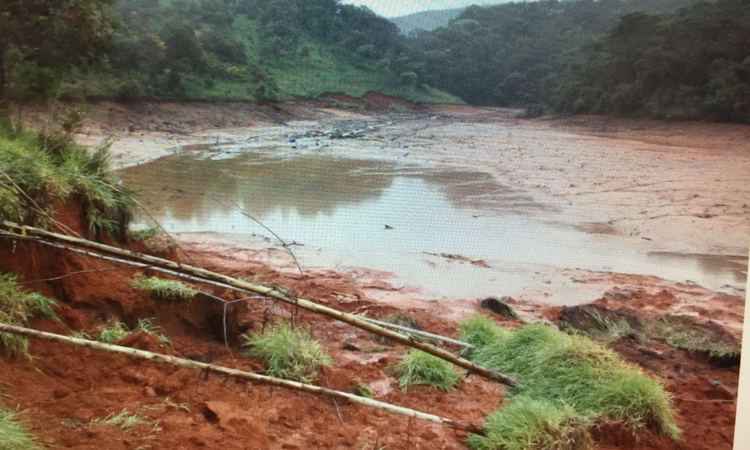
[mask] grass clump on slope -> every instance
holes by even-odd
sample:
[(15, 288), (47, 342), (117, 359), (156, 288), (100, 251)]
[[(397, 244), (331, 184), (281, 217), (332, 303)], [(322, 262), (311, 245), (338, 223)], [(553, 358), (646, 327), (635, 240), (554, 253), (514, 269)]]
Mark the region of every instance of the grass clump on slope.
[(290, 324), (282, 322), (274, 325), (259, 333), (244, 336), (244, 343), (247, 355), (260, 358), (265, 362), (267, 375), (308, 383), (316, 380), (321, 367), (331, 365), (332, 359), (307, 329), (293, 328)]
[[(32, 319), (38, 317), (55, 318), (54, 301), (40, 294), (24, 291), (18, 283), (15, 275), (0, 273), (0, 322), (7, 324), (19, 326), (27, 326)], [(0, 332), (0, 349), (4, 351), (11, 356), (24, 355), (28, 353), (28, 340), (24, 337)]]
[(589, 423), (587, 419), (582, 417), (570, 406), (560, 405), (544, 400), (537, 400), (525, 395), (519, 395), (508, 405), (488, 416), (485, 426), (487, 436), (472, 435), (469, 439), (470, 448), (485, 450), (527, 450), (531, 449), (548, 450), (584, 450), (590, 448), (592, 444), (588, 429)]
[(39, 450), (41, 448), (36, 441), (24, 428), (18, 421), (15, 413), (0, 408), (0, 450)]
[(634, 431), (647, 427), (676, 440), (681, 432), (676, 424), (670, 398), (660, 383), (644, 374), (640, 369), (625, 362), (612, 351), (583, 336), (566, 334), (544, 325), (530, 325), (511, 331), (498, 328), (493, 332), (486, 322), (474, 318), (481, 326), (466, 324), (462, 328), (462, 338), (470, 342), (477, 342), (478, 337), (494, 333), (496, 339), (477, 345), (470, 357), (478, 364), (515, 376), (520, 382), (509, 404), (490, 416), (486, 426), (487, 436), (472, 436), (470, 443), (474, 449), (585, 449), (591, 447), (588, 429), (596, 423), (613, 422), (622, 423)]
[(461, 322), (459, 328), (461, 337), (463, 341), (471, 345), (476, 349), (480, 349), (497, 341), (509, 338), (512, 333), (508, 330), (500, 327), (491, 319), (482, 315), (477, 315)]
[(126, 230), (129, 219), (129, 212), (133, 205), (132, 194), (117, 184), (110, 171), (110, 151), (106, 145), (91, 151), (73, 141), (72, 132), (58, 132), (42, 134), (14, 127), (0, 116), (0, 219), (36, 225), (47, 225), (49, 217), (55, 215), (52, 206), (58, 201), (64, 201), (73, 197), (80, 202), (90, 231), (100, 233), (120, 234)]
[(176, 300), (187, 301), (192, 299), (197, 295), (197, 291), (181, 282), (177, 281), (164, 279), (156, 277), (139, 277), (133, 280), (132, 285), (135, 288), (147, 292), (157, 299), (164, 300)]
[(407, 390), (409, 386), (416, 385), (429, 385), (444, 391), (451, 391), (459, 382), (461, 377), (450, 363), (430, 354), (417, 350), (411, 350), (404, 357), (395, 367), (396, 372), (400, 378), (400, 385), (402, 389)]

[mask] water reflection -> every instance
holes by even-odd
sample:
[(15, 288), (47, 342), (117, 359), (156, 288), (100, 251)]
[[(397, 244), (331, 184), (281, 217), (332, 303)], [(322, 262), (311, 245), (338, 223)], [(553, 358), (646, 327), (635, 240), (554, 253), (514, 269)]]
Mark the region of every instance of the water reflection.
[(277, 159), (246, 153), (231, 159), (212, 159), (201, 153), (187, 152), (121, 171), (121, 175), (126, 184), (137, 190), (141, 199), (157, 217), (167, 218), (172, 222), (208, 223), (213, 216), (230, 216), (237, 203), (261, 218), (277, 212), (283, 215), (298, 214), (303, 217), (333, 214), (338, 207), (376, 199), (394, 182), (393, 166), (382, 162), (355, 160), (338, 160), (309, 156), (292, 159)]

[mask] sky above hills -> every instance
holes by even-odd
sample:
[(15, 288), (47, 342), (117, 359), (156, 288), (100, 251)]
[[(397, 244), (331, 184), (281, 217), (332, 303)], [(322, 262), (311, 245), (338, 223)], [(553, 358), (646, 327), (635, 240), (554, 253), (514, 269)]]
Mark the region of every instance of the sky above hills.
[(362, 6), (367, 6), (378, 14), (387, 17), (396, 17), (423, 11), (448, 9), (466, 7), (472, 5), (489, 5), (503, 3), (503, 0), (345, 0), (342, 2)]

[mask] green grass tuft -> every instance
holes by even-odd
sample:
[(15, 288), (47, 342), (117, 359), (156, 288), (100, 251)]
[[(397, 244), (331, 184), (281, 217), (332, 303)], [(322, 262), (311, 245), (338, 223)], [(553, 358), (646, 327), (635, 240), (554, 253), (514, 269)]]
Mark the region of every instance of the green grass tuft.
[(133, 240), (138, 242), (142, 242), (147, 241), (156, 237), (161, 234), (161, 230), (157, 227), (149, 227), (145, 228), (137, 229), (132, 229), (128, 230), (128, 234), (129, 238)]
[(316, 379), (320, 368), (331, 364), (332, 360), (322, 347), (319, 342), (315, 340), (309, 331), (298, 328), (293, 328), (287, 323), (278, 323), (260, 333), (244, 336), (246, 351), (247, 355), (260, 358), (265, 362), (267, 375), (304, 382), (311, 382)]
[(162, 328), (154, 323), (153, 320), (154, 319), (147, 318), (143, 319), (139, 319), (136, 326), (134, 330), (136, 332), (142, 332), (156, 337), (159, 341), (162, 346), (167, 346), (171, 345), (171, 341), (168, 336), (165, 335)]
[[(37, 317), (56, 318), (54, 308), (55, 302), (45, 296), (23, 290), (18, 283), (15, 275), (0, 273), (0, 322), (20, 326), (27, 326), (32, 319)], [(11, 356), (24, 355), (28, 354), (28, 340), (23, 337), (6, 333), (0, 333), (0, 347)]]
[(400, 378), (399, 382), (402, 389), (407, 390), (409, 386), (416, 385), (429, 385), (444, 391), (449, 391), (455, 388), (460, 381), (461, 377), (450, 363), (430, 354), (417, 350), (411, 350), (404, 357), (395, 367), (396, 372)]
[(506, 338), (510, 336), (510, 332), (496, 324), (492, 319), (482, 315), (476, 315), (466, 320), (461, 322), (459, 329), (460, 331), (460, 337), (462, 341), (472, 345), (476, 348), (480, 348), (499, 340)]
[[(126, 338), (132, 334), (140, 332), (151, 335), (157, 338), (162, 345), (171, 345), (171, 340), (167, 336), (163, 334), (162, 329), (158, 325), (154, 324), (153, 319), (139, 319), (136, 325), (132, 330), (125, 324), (119, 321), (112, 322), (100, 330), (96, 340), (106, 343), (112, 344), (120, 341)], [(85, 339), (92, 339), (86, 332), (78, 332), (73, 336)]]
[(544, 325), (529, 325), (517, 330), (499, 334), (495, 340), (481, 346), (472, 353), (471, 358), (480, 365), (498, 370), (516, 377), (521, 383), (514, 393), (517, 397), (548, 401), (559, 407), (572, 408), (580, 419), (579, 423), (591, 423), (611, 421), (623, 423), (634, 431), (647, 426), (653, 427), (657, 432), (675, 439), (679, 437), (680, 431), (676, 424), (670, 398), (661, 383), (647, 376), (637, 367), (626, 363), (615, 353), (584, 336), (566, 334)]
[(371, 387), (366, 384), (361, 383), (356, 385), (354, 389), (354, 394), (358, 396), (371, 399), (374, 398), (375, 394)]
[(476, 450), (584, 450), (591, 449), (593, 445), (588, 429), (590, 425), (586, 419), (580, 417), (573, 408), (543, 400), (536, 400), (526, 396), (518, 396), (507, 406), (488, 416), (485, 426), (487, 432), (486, 436), (472, 435), (469, 439), (469, 447)]
[(102, 329), (98, 335), (97, 340), (101, 342), (111, 344), (119, 341), (124, 339), (130, 335), (130, 331), (125, 323), (117, 321), (109, 324)]
[(15, 413), (6, 410), (0, 409), (0, 450), (40, 450), (41, 446), (36, 442), (35, 438), (30, 435), (18, 421)]
[(150, 293), (154, 297), (161, 300), (178, 300), (185, 301), (193, 299), (199, 292), (181, 282), (172, 280), (168, 280), (156, 277), (139, 277), (132, 281), (132, 286), (137, 289)]

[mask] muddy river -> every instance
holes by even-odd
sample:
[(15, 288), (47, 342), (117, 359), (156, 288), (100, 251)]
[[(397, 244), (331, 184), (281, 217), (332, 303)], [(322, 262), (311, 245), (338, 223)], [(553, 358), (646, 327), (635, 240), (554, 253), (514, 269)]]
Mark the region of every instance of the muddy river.
[[(559, 220), (555, 206), (538, 202), (524, 191), (511, 189), (490, 172), (431, 166), (406, 158), (352, 159), (324, 151), (295, 151), (296, 145), (288, 142), (272, 146), (243, 145), (203, 146), (183, 149), (176, 154), (120, 171), (125, 183), (138, 191), (149, 211), (169, 232), (184, 236), (199, 234), (250, 247), (271, 246), (273, 236), (247, 216), (260, 220), (289, 244), (305, 269), (330, 268), (345, 271), (364, 267), (394, 274), (390, 280), (397, 287), (417, 290), (429, 298), (474, 298), (493, 295), (517, 294), (532, 284), (544, 285), (548, 274), (563, 268), (651, 275), (674, 281), (689, 281), (716, 290), (744, 284), (746, 267), (742, 257), (693, 254), (655, 250), (647, 239), (599, 232)], [(592, 299), (576, 297), (574, 283), (553, 302), (576, 303)], [(147, 226), (149, 219), (140, 215), (135, 226)]]

